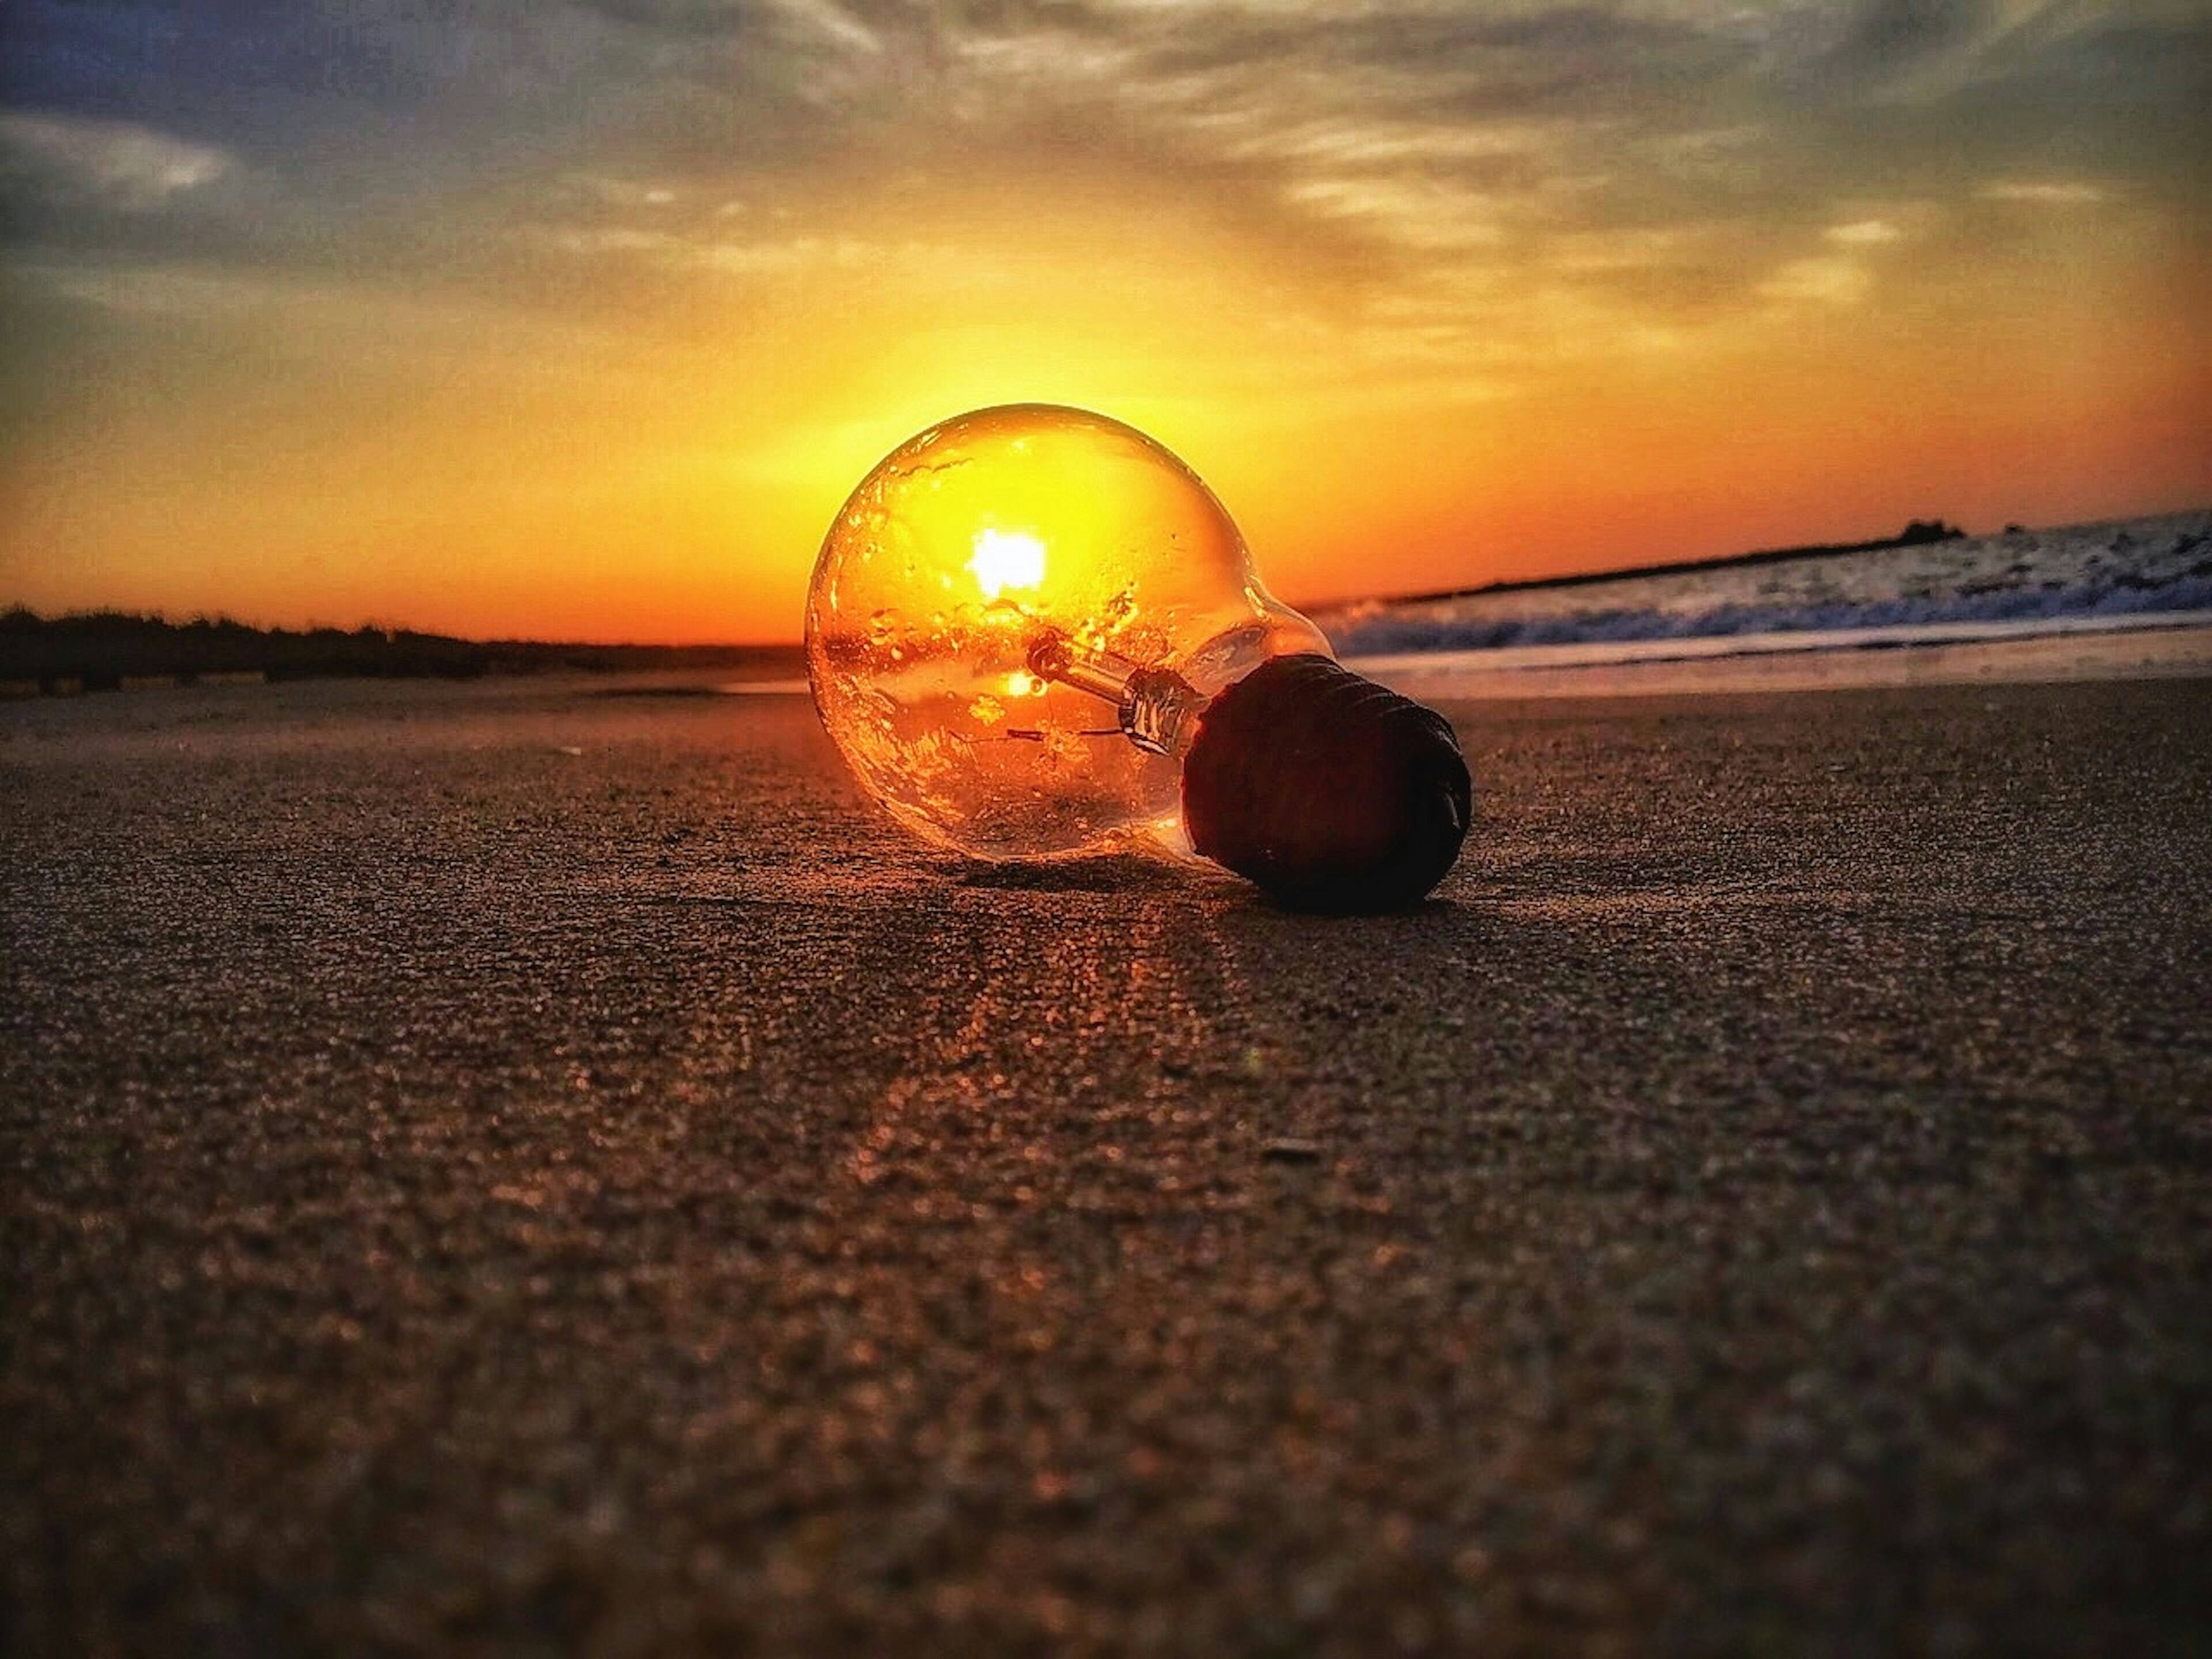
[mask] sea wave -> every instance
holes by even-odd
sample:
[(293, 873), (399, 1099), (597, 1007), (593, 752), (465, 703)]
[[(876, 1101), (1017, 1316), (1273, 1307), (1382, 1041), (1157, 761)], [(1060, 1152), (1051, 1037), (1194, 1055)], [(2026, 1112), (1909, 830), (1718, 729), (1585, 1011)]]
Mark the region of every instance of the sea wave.
[(1920, 630), (1965, 625), (2010, 624), (2004, 631), (2031, 632), (2039, 622), (2070, 632), (2089, 622), (2212, 611), (2212, 511), (2063, 528), (1645, 575), (1626, 575), (1562, 586), (1483, 591), (1415, 600), (1366, 602), (1318, 617), (1342, 655), (1364, 658), (1436, 652), (1470, 652), (1799, 635), (1863, 635), (1867, 630)]

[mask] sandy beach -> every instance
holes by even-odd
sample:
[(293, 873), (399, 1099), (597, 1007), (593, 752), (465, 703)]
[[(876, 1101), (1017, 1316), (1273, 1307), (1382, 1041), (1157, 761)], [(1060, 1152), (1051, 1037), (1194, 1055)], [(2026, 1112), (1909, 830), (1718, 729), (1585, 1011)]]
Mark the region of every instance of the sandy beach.
[(203, 689), (0, 708), (0, 1221), (11, 1283), (0, 1299), (0, 1645), (15, 1653), (2182, 1654), (2202, 1639), (2211, 1533), (2212, 679), (1451, 702), (1480, 796), (1468, 853), (1435, 900), (1407, 916), (1326, 922), (1273, 911), (1234, 880), (1141, 859), (1024, 868), (968, 865), (909, 843), (860, 800), (801, 697), (690, 696), (587, 681)]

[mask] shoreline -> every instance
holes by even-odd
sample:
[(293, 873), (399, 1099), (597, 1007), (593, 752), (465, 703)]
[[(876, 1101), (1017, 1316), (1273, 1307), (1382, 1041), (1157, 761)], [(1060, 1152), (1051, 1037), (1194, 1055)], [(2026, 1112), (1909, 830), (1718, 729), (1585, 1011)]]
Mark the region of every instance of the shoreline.
[[(1684, 637), (1648, 641), (1343, 655), (1345, 665), (1414, 697), (1437, 700), (1694, 695), (1988, 683), (2039, 684), (2212, 675), (2212, 611), (1960, 624), (1914, 624), (1875, 629)], [(604, 696), (805, 696), (806, 678), (775, 672), (798, 655), (795, 648), (744, 678), (696, 668), (549, 668), (457, 681), (447, 677), (362, 675), (276, 680), (245, 673), (135, 678), (118, 688), (40, 692), (34, 684), (0, 683), (0, 707), (101, 699), (116, 692), (243, 690), (258, 695), (274, 688), (327, 686), (493, 686), (507, 692), (590, 686)]]
[(1346, 657), (1346, 665), (1413, 696), (1440, 699), (1663, 696), (1892, 688), (1961, 684), (2052, 684), (2148, 678), (2189, 678), (2212, 674), (2212, 612), (2175, 617), (2066, 619), (2067, 623), (1910, 625), (1887, 629), (1684, 638), (1638, 642), (1520, 647)]

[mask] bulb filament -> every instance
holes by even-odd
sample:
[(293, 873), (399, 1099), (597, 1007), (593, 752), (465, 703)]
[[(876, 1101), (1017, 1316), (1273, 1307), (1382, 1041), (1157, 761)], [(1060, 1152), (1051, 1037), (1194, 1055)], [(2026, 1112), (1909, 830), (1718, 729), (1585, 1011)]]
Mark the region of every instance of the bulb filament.
[(1191, 718), (1206, 702), (1188, 682), (1171, 670), (1142, 665), (1112, 652), (1083, 645), (1056, 629), (1040, 634), (1028, 651), (1028, 671), (1040, 680), (1069, 685), (1115, 706), (1121, 730), (1133, 745), (1149, 753), (1166, 755), (1178, 752), (1192, 734)]

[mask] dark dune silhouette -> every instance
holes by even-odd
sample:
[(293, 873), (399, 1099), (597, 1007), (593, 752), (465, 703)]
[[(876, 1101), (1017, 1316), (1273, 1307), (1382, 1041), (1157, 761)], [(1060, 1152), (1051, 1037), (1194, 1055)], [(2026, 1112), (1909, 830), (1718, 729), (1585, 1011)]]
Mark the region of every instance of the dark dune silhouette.
[(157, 615), (101, 610), (46, 617), (20, 605), (0, 614), (0, 680), (46, 690), (108, 690), (146, 680), (196, 681), (245, 675), (274, 681), (335, 678), (434, 678), (466, 680), (489, 675), (574, 672), (705, 671), (752, 677), (799, 673), (802, 659), (796, 646), (682, 646), (510, 641), (480, 641), (406, 629), (316, 628), (301, 630), (257, 627), (227, 617), (199, 617), (180, 623)]

